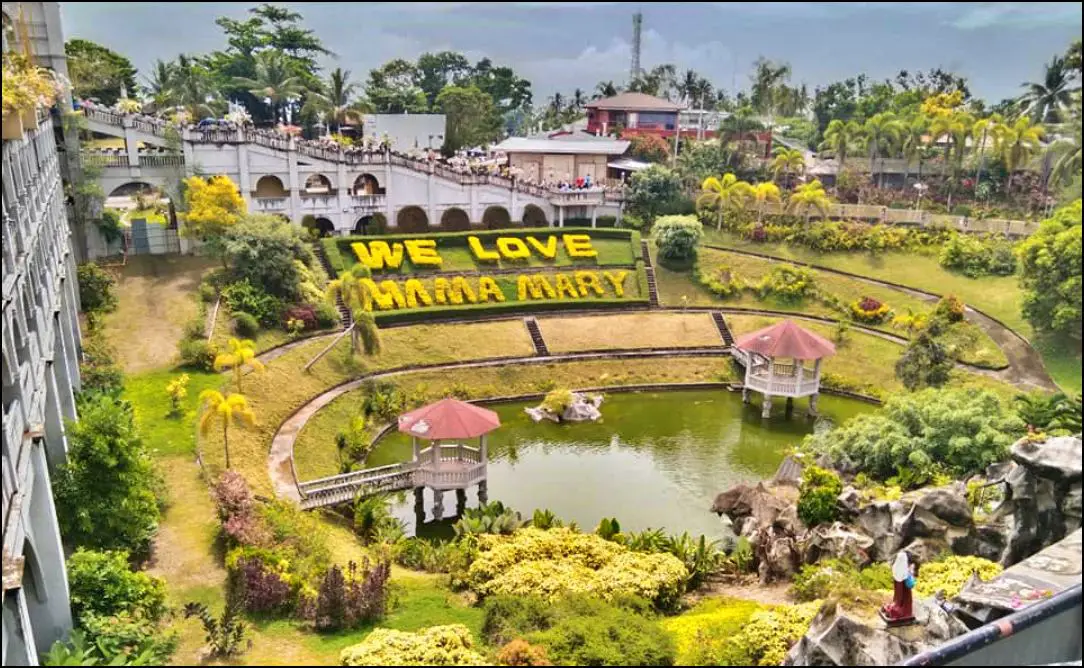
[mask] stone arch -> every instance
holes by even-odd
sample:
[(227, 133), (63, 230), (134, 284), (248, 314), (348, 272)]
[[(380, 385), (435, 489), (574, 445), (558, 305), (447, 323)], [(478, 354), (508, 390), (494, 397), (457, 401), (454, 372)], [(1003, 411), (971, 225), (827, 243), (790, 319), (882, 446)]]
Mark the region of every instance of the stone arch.
[(419, 233), (428, 231), (429, 225), (428, 216), (423, 208), (416, 206), (408, 206), (399, 211), (396, 218), (396, 226), (398, 231), (404, 233)]
[(483, 226), (489, 229), (503, 229), (512, 227), (511, 217), (507, 209), (502, 206), (495, 205), (486, 208), (484, 212), (482, 220)]
[(332, 182), (327, 176), (319, 173), (312, 173), (307, 177), (303, 187), (303, 193), (313, 195), (327, 195), (332, 193), (334, 189)]
[(544, 210), (539, 206), (532, 204), (527, 204), (524, 209), (522, 220), (524, 227), (548, 227), (549, 223)]
[(256, 197), (278, 198), (285, 197), (289, 194), (280, 179), (274, 175), (266, 175), (259, 178), (256, 183), (254, 191)]
[(470, 221), (469, 216), (466, 212), (459, 208), (454, 207), (446, 210), (441, 216), (440, 225), (441, 229), (445, 231), (466, 231), (470, 229)]
[(333, 236), (335, 232), (335, 227), (332, 221), (324, 216), (316, 218), (314, 227), (317, 231), (320, 237)]
[(357, 220), (353, 228), (353, 233), (359, 235), (367, 235), (373, 233), (373, 229), (375, 226), (375, 215), (365, 215)]
[(124, 184), (115, 188), (109, 193), (108, 197), (134, 197), (138, 195), (144, 195), (155, 194), (159, 192), (159, 188), (149, 183), (140, 181), (132, 181)]
[(374, 175), (367, 173), (362, 173), (354, 181), (352, 187), (352, 194), (357, 195), (366, 195), (383, 194), (384, 190), (380, 185), (378, 180)]

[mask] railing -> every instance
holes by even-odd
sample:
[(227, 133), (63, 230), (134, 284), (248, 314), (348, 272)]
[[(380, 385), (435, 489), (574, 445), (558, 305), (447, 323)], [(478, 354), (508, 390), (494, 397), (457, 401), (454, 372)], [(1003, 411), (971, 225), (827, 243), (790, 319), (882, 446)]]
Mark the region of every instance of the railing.
[(168, 124), (152, 117), (138, 116), (131, 116), (132, 128), (157, 136), (164, 136)]
[(385, 207), (386, 199), (386, 195), (372, 194), (370, 195), (351, 195), (351, 203), (356, 209), (372, 211), (381, 209)]
[(256, 208), (260, 211), (285, 211), (288, 197), (255, 197)]
[(183, 167), (185, 163), (183, 154), (139, 154), (139, 165), (152, 168), (177, 167)]
[(88, 166), (107, 168), (127, 168), (130, 166), (128, 154), (119, 154), (97, 153), (84, 151), (80, 153), (80, 159), (82, 164)]
[(746, 386), (751, 389), (772, 395), (801, 396), (818, 392), (819, 380), (815, 378), (804, 379), (799, 384), (796, 378), (791, 378), (754, 374), (750, 374), (747, 379)]
[(123, 115), (106, 110), (93, 108), (83, 108), (83, 113), (87, 119), (104, 123), (120, 127), (123, 126)]
[(570, 206), (599, 205), (603, 204), (605, 197), (605, 191), (602, 189), (594, 189), (590, 190), (564, 191), (549, 192), (549, 199), (552, 204), (558, 206)]
[(337, 208), (337, 195), (333, 193), (331, 194), (306, 194), (302, 192), (300, 200), (301, 210), (304, 212), (326, 212)]
[(464, 488), (476, 484), (485, 478), (485, 466), (478, 464), (465, 469), (447, 470), (434, 470), (430, 468), (423, 468), (416, 471), (415, 482), (417, 486), (427, 486), (437, 489)]

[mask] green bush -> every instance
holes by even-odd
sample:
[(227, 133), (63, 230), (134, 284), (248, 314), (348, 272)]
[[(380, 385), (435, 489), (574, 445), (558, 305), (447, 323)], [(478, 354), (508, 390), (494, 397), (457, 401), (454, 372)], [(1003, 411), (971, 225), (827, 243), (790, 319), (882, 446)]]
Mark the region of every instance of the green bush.
[(243, 311), (233, 312), (233, 329), (236, 334), (244, 338), (250, 338), (256, 335), (260, 329), (260, 325), (256, 318), (252, 315)]
[[(301, 287), (302, 277), (294, 261), (299, 261), (306, 268), (315, 266), (315, 259), (302, 228), (282, 221), (273, 216), (252, 214), (227, 230), (219, 242), (221, 253), (228, 265), (230, 277), (233, 282), (246, 282), (259, 287), (262, 292), (284, 301), (295, 302), (302, 298)], [(236, 309), (231, 303), (231, 310), (243, 310), (253, 314), (263, 322), (263, 317), (257, 310), (241, 307)]]
[(842, 482), (835, 472), (810, 465), (803, 470), (799, 491), (799, 497), (797, 508), (799, 518), (809, 527), (813, 527), (819, 524), (831, 522), (838, 519), (837, 500), (843, 488)]
[(335, 306), (325, 301), (320, 301), (315, 304), (315, 311), (317, 326), (322, 329), (330, 328), (338, 325), (341, 321), (341, 315)]
[(954, 295), (946, 295), (939, 300), (933, 312), (933, 317), (941, 319), (949, 323), (954, 323), (962, 321), (965, 317), (966, 309), (964, 302)]
[(814, 564), (804, 565), (792, 581), (791, 594), (799, 601), (814, 601), (819, 599), (838, 598), (854, 599), (863, 597), (865, 593), (892, 591), (894, 584), (890, 567), (884, 563), (877, 563), (860, 570), (853, 562), (840, 559), (827, 559)]
[(895, 375), (908, 390), (915, 390), (927, 387), (940, 387), (950, 379), (955, 360), (939, 337), (944, 331), (936, 321), (932, 321), (929, 325), (910, 341), (904, 353), (895, 364)]
[(267, 293), (261, 288), (245, 280), (229, 284), (222, 291), (222, 301), (232, 313), (242, 312), (250, 314), (262, 325), (266, 327), (273, 327), (282, 320), (283, 303), (278, 299)]
[(665, 264), (681, 265), (692, 261), (696, 256), (696, 248), (703, 235), (703, 226), (695, 216), (674, 216), (663, 216), (655, 220), (652, 230), (659, 253), (659, 261)]
[(965, 234), (956, 234), (945, 243), (939, 255), (939, 262), (943, 267), (960, 271), (966, 275), (973, 278), (985, 275), (1012, 275), (1016, 268), (1016, 260), (1011, 247), (1006, 241), (996, 239), (988, 240)]
[(217, 354), (216, 348), (205, 340), (199, 339), (183, 340), (179, 345), (179, 351), (182, 366), (194, 369), (209, 371), (214, 370), (214, 359)]
[(1025, 291), (1023, 310), (1024, 317), (1039, 331), (1062, 335), (1074, 341), (1078, 351), (1082, 334), (1082, 265), (1082, 208), (1080, 198), (1072, 203), (1057, 209), (1052, 217), (1042, 223), (1038, 231), (1020, 244), (1021, 284)]
[(679, 616), (663, 620), (662, 625), (676, 640), (678, 665), (705, 666), (740, 666), (751, 665), (753, 660), (733, 641), (740, 636), (742, 627), (747, 624), (752, 615), (765, 607), (760, 603), (743, 599), (709, 598), (704, 600), (695, 607)]
[(83, 313), (101, 313), (113, 311), (117, 306), (117, 298), (114, 291), (116, 282), (112, 275), (92, 261), (78, 266), (77, 273), (80, 303)]
[(164, 582), (145, 573), (131, 571), (128, 564), (128, 554), (123, 551), (96, 551), (80, 548), (66, 560), (72, 613), (77, 622), (90, 614), (108, 617), (124, 612), (139, 615), (151, 621), (159, 621), (166, 611)]
[(83, 349), (83, 357), (80, 367), (80, 375), (82, 383), (81, 395), (103, 394), (119, 398), (123, 390), (124, 375), (122, 371), (115, 361), (113, 349), (101, 329), (91, 329), (84, 340)]
[(770, 271), (762, 280), (758, 287), (762, 298), (769, 296), (773, 296), (783, 302), (792, 303), (800, 302), (805, 299), (815, 297), (818, 293), (814, 273), (807, 268), (786, 264), (774, 264)]

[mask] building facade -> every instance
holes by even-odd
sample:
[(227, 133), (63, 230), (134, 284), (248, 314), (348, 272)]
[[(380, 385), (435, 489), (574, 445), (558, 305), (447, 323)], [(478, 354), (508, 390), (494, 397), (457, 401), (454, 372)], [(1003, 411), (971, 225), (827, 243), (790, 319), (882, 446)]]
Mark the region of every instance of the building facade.
[[(2, 665), (35, 665), (56, 640), (65, 639), (72, 627), (64, 553), (58, 528), (50, 478), (66, 458), (65, 420), (76, 419), (75, 394), (80, 386), (78, 362), (81, 356), (76, 269), (64, 201), (54, 119), (40, 112), (37, 128), (28, 129), (20, 139), (4, 140), (2, 154), (3, 265), (2, 384), (3, 422), (2, 449), (3, 596), (2, 607)], [(63, 48), (57, 3), (3, 3), (5, 41), (23, 25), (39, 63), (62, 70)]]
[(518, 170), (521, 177), (533, 183), (552, 183), (590, 178), (595, 184), (603, 184), (607, 176), (607, 164), (625, 153), (631, 142), (580, 132), (570, 132), (562, 131), (533, 137), (515, 137), (506, 139), (494, 148), (507, 154), (509, 166)]
[[(587, 112), (587, 132), (604, 135), (615, 133), (624, 138), (641, 134), (652, 134), (663, 137), (672, 137), (679, 129), (679, 113), (684, 109), (682, 105), (641, 93), (623, 93), (613, 97), (594, 101), (585, 105)], [(695, 136), (695, 128), (681, 129), (683, 136)]]

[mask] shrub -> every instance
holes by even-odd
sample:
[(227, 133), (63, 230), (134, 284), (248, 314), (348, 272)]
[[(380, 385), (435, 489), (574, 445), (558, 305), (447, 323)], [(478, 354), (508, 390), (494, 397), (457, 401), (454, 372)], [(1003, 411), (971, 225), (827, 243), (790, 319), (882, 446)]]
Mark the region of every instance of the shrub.
[(817, 296), (817, 289), (814, 274), (806, 268), (787, 264), (777, 264), (772, 266), (769, 274), (764, 277), (758, 287), (762, 298), (769, 296), (773, 296), (784, 302), (792, 303), (800, 302), (806, 298)]
[(939, 300), (936, 306), (933, 314), (935, 318), (942, 319), (949, 323), (961, 322), (965, 318), (965, 303), (954, 295), (946, 295)]
[[(304, 279), (295, 260), (301, 262), (302, 268), (312, 267), (315, 263), (311, 250), (305, 239), (305, 232), (301, 227), (282, 222), (274, 216), (249, 215), (241, 222), (227, 230), (220, 243), (222, 253), (230, 268), (229, 273), (234, 280), (260, 287), (263, 292), (278, 299), (295, 301), (302, 297), (301, 284)], [(263, 321), (260, 312), (247, 308), (240, 308), (255, 315)]]
[(321, 301), (316, 304), (314, 310), (317, 326), (322, 329), (330, 328), (339, 324), (341, 320), (341, 316), (336, 307), (326, 302)]
[(802, 522), (809, 527), (813, 527), (819, 524), (831, 522), (838, 518), (837, 498), (842, 491), (843, 486), (839, 477), (835, 472), (815, 466), (807, 466), (803, 471), (799, 491), (799, 498), (797, 506), (797, 513)]
[[(90, 640), (95, 650), (91, 655), (100, 659), (100, 665), (166, 665), (177, 648), (178, 638), (174, 632), (162, 632), (158, 623), (137, 613), (122, 612), (107, 617), (89, 613), (83, 617), (80, 623), (86, 638)], [(74, 665), (70, 663), (46, 665)], [(96, 665), (84, 663), (79, 665)]]
[(67, 567), (72, 613), (77, 622), (89, 615), (109, 617), (123, 612), (141, 616), (152, 622), (159, 621), (166, 611), (164, 581), (142, 572), (134, 572), (129, 569), (127, 553), (122, 551), (96, 551), (79, 548), (67, 561)]
[(415, 633), (380, 628), (373, 630), (362, 643), (345, 648), (340, 655), (340, 662), (345, 666), (476, 666), (486, 664), (486, 658), (474, 650), (474, 643), (469, 631), (464, 625), (455, 624), (425, 628)]
[(891, 309), (885, 304), (876, 299), (869, 297), (864, 297), (850, 304), (850, 313), (856, 321), (871, 324), (882, 324), (891, 314)]
[(399, 520), (392, 515), (388, 508), (388, 499), (383, 495), (376, 495), (366, 497), (360, 496), (356, 499), (353, 511), (354, 519), (353, 523), (355, 532), (363, 543), (367, 545), (375, 542), (382, 542), (383, 538), (390, 536), (394, 538), (401, 537), (403, 533), (402, 526)]
[(839, 427), (807, 436), (803, 446), (815, 454), (827, 456), (835, 467), (846, 472), (863, 472), (872, 479), (885, 481), (903, 468), (930, 475), (936, 470), (935, 463), (958, 477), (981, 471), (1006, 457), (1010, 446), (1026, 430), (1019, 418), (1005, 409), (994, 393), (980, 390), (928, 390), (889, 398), (881, 411), (852, 418)]
[(236, 589), (236, 594), (242, 602), (244, 609), (251, 613), (273, 614), (286, 611), (292, 603), (293, 593), (289, 578), (288, 566), (280, 563), (278, 569), (270, 567), (261, 559), (254, 556), (241, 556), (242, 552), (233, 558), (227, 557), (230, 576), (230, 587)]
[(260, 326), (256, 318), (250, 314), (242, 311), (233, 313), (233, 329), (235, 334), (249, 339), (258, 333)]
[(739, 294), (746, 286), (745, 281), (727, 265), (715, 267), (711, 274), (705, 274), (696, 269), (696, 275), (700, 283), (714, 294), (724, 299)]
[(660, 262), (678, 265), (689, 262), (696, 257), (696, 248), (703, 234), (703, 225), (693, 216), (664, 216), (657, 219), (653, 225), (652, 230), (659, 253)]
[(930, 597), (943, 590), (947, 598), (952, 598), (958, 595), (973, 573), (977, 573), (981, 580), (989, 580), (1001, 573), (1002, 568), (999, 564), (979, 557), (969, 556), (951, 556), (946, 559), (922, 566), (916, 579), (915, 594), (920, 597)]
[(317, 329), (317, 322), (316, 309), (313, 305), (304, 304), (291, 306), (287, 309), (284, 315), (285, 321), (295, 320), (302, 321), (305, 330)]
[(243, 312), (250, 314), (261, 324), (268, 327), (275, 326), (281, 319), (282, 305), (279, 300), (247, 281), (240, 281), (225, 286), (222, 291), (222, 300), (232, 313)]
[(213, 489), (213, 496), (216, 502), (222, 530), (228, 539), (239, 545), (262, 545), (268, 542), (269, 534), (262, 525), (255, 509), (255, 501), (244, 477), (233, 470), (227, 470), (220, 477)]
[(357, 563), (350, 561), (346, 576), (337, 565), (330, 568), (320, 586), (316, 608), (315, 625), (318, 630), (339, 630), (353, 627), (381, 618), (386, 612), (389, 590), (390, 562), (384, 561), (371, 566), (367, 558), (359, 569)]
[(798, 601), (813, 601), (819, 599), (840, 597), (853, 600), (871, 592), (892, 591), (894, 584), (889, 564), (877, 563), (861, 570), (850, 561), (839, 559), (827, 559), (814, 564), (804, 565), (799, 573), (794, 578), (791, 589), (792, 594)]
[(1014, 274), (1016, 270), (1016, 258), (1014, 253), (1012, 247), (1006, 244), (1002, 244), (993, 248), (988, 264), (988, 273), (995, 275), (1005, 276)]
[(424, 539), (414, 538), (407, 538), (398, 545), (396, 551), (396, 562), (406, 568), (434, 573), (452, 573), (466, 570), (471, 560), (471, 551), (468, 545), (463, 542), (455, 541), (443, 541), (434, 543)]
[(954, 364), (954, 359), (942, 342), (937, 339), (937, 331), (933, 326), (928, 326), (910, 341), (904, 353), (895, 363), (895, 375), (907, 389), (914, 390), (926, 387), (940, 387), (949, 380)]
[(214, 371), (214, 360), (217, 355), (217, 348), (205, 340), (199, 340), (184, 340), (179, 344), (179, 348), (181, 363), (185, 367), (207, 371)]
[(497, 660), (501, 666), (547, 666), (554, 665), (549, 661), (545, 647), (532, 645), (523, 639), (516, 639), (501, 647), (497, 655)]
[(206, 635), (207, 646), (211, 655), (215, 657), (228, 657), (240, 654), (248, 629), (240, 615), (241, 609), (240, 601), (232, 596), (228, 596), (221, 616), (215, 619), (204, 604), (195, 602), (187, 603), (184, 607), (184, 614), (185, 618), (195, 617), (199, 619)]
[(945, 243), (939, 256), (939, 262), (944, 267), (957, 270), (972, 278), (987, 275), (1012, 275), (1016, 269), (1016, 261), (1012, 248), (1007, 242), (996, 240), (983, 240), (973, 236), (962, 234), (955, 234)]
[(170, 401), (170, 415), (176, 417), (181, 415), (183, 411), (183, 402), (189, 393), (187, 389), (190, 379), (188, 375), (183, 373), (168, 382), (166, 386), (166, 393)]
[(736, 666), (749, 665), (753, 662), (733, 642), (753, 614), (763, 608), (762, 604), (743, 599), (714, 598), (705, 600), (692, 609), (679, 616), (665, 619), (661, 625), (675, 638), (677, 665), (712, 666)]
[(1021, 264), (1021, 284), (1025, 292), (1023, 308), (1024, 317), (1039, 331), (1057, 333), (1071, 338), (1079, 346), (1082, 334), (1082, 262), (1081, 201), (1078, 197), (1075, 202), (1057, 209), (1051, 218), (1043, 222), (1035, 233), (1021, 243), (1018, 250)]
[(789, 606), (784, 606), (755, 612), (733, 640), (735, 650), (748, 658), (751, 664), (763, 666), (781, 666), (790, 647), (802, 637), (808, 629), (810, 623), (821, 607), (819, 601)]
[(679, 560), (668, 554), (648, 554), (636, 553), (592, 534), (580, 534), (568, 529), (554, 529), (546, 531), (525, 527), (511, 536), (482, 535), (478, 537), (478, 554), (467, 575), (468, 585), (482, 596), (494, 594), (537, 595), (552, 599), (564, 593), (584, 593), (608, 599), (621, 595), (636, 595), (652, 601), (662, 609), (672, 606), (682, 592), (689, 572)]
[(101, 313), (113, 311), (117, 305), (117, 298), (114, 291), (116, 282), (112, 275), (93, 262), (88, 262), (78, 266), (77, 275), (80, 303), (84, 313)]
[(99, 329), (92, 329), (84, 340), (83, 357), (80, 367), (80, 374), (82, 383), (81, 396), (87, 396), (95, 394), (102, 394), (118, 399), (123, 391), (124, 376), (121, 369), (115, 362), (113, 349), (104, 334)]

